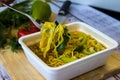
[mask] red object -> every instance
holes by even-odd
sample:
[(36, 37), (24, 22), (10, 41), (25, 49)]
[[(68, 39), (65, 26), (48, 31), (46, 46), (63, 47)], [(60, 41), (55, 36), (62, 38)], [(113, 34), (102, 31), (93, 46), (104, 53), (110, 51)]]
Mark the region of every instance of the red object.
[(26, 35), (33, 33), (34, 32), (31, 32), (25, 29), (19, 29), (18, 34), (18, 38), (19, 38)]
[(19, 29), (18, 32), (18, 38), (19, 38), (26, 35), (36, 32), (40, 31), (40, 29), (35, 26), (31, 21), (30, 24), (28, 31), (27, 29)]
[(30, 28), (29, 28), (31, 32), (37, 32), (41, 30), (35, 26), (31, 21), (30, 24)]

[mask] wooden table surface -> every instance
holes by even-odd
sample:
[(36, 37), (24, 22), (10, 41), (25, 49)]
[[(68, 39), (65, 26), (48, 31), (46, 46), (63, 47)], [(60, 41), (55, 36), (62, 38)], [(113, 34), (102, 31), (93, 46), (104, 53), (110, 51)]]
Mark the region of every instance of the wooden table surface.
[[(45, 80), (45, 78), (30, 64), (25, 55), (23, 51), (17, 52), (19, 53), (14, 53), (11, 51), (9, 46), (7, 46), (6, 49), (1, 49), (0, 52), (0, 62), (3, 66), (9, 75), (11, 79), (12, 80)], [(72, 79), (73, 80), (100, 80), (104, 79), (109, 76), (110, 76), (115, 73), (115, 72), (120, 71), (120, 55), (116, 53), (113, 52), (105, 64), (105, 65), (98, 68), (89, 72), (84, 74)]]

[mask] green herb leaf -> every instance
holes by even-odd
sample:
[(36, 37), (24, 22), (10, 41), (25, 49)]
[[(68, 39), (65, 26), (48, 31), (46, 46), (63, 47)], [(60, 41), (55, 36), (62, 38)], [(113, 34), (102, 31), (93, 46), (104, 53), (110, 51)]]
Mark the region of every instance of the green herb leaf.
[(21, 47), (19, 43), (18, 44), (18, 39), (17, 38), (12, 36), (10, 40), (10, 43), (11, 49), (13, 52), (17, 52), (17, 50), (21, 49)]
[(65, 45), (66, 47), (68, 40), (69, 42), (69, 36), (67, 35), (62, 36), (64, 37), (64, 39), (63, 43), (62, 43), (57, 47), (57, 51), (60, 52), (64, 51), (65, 49)]
[(84, 48), (84, 46), (83, 45), (79, 45), (79, 47), (78, 45), (74, 51), (81, 52)]
[(7, 42), (7, 40), (5, 36), (3, 36), (3, 35), (0, 31), (0, 48), (4, 48)]

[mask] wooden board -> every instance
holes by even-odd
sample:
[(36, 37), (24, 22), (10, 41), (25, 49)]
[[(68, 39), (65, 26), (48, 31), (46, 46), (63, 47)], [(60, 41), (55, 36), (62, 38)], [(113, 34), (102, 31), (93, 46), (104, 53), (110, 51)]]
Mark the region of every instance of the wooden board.
[[(0, 50), (0, 64), (4, 65), (2, 66), (4, 67), (11, 78), (11, 80), (45, 80), (45, 78), (30, 64), (25, 55), (23, 51), (17, 52), (19, 53), (14, 53), (11, 51), (9, 46), (7, 47), (5, 48), (7, 49), (4, 49)], [(120, 55), (116, 53), (112, 53), (112, 54), (109, 58), (105, 65), (98, 68), (89, 72), (84, 74), (72, 79), (73, 80), (100, 80), (104, 79), (109, 76), (110, 76), (114, 73), (118, 71), (120, 71)]]

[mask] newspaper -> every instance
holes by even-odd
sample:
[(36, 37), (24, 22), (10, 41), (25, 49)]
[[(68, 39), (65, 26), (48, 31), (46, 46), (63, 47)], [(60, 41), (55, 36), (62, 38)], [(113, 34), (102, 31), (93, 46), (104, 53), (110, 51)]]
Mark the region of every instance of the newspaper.
[[(110, 16), (99, 11), (93, 8), (86, 5), (78, 4), (72, 4), (70, 7), (69, 13), (71, 13), (67, 15), (68, 18), (67, 19), (69, 22), (82, 21), (88, 24), (102, 32), (109, 36), (115, 40), (120, 44), (120, 21), (115, 19)], [(58, 6), (59, 7), (62, 7), (60, 6), (64, 3), (58, 2), (53, 2), (54, 6), (54, 9), (52, 9), (56, 14), (59, 10)], [(56, 9), (55, 7), (56, 4)], [(53, 6), (52, 4), (51, 6)]]

